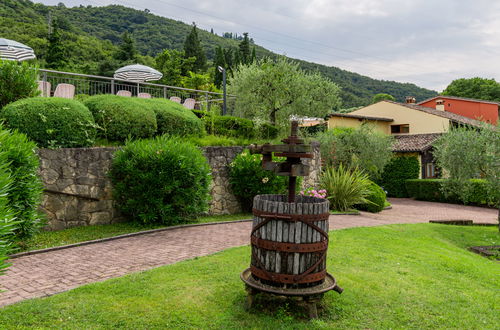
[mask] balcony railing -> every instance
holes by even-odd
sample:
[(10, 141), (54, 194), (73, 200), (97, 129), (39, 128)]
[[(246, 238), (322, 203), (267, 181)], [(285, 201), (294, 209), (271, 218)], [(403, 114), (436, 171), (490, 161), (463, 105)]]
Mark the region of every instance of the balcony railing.
[[(134, 97), (141, 93), (145, 93), (149, 94), (154, 98), (162, 98), (169, 99), (172, 97), (177, 97), (181, 99), (181, 103), (186, 99), (191, 98), (196, 100), (196, 109), (218, 112), (222, 109), (223, 101), (223, 93), (219, 93), (160, 84), (143, 82), (137, 83), (125, 80), (108, 77), (50, 70), (40, 69), (40, 80), (50, 83), (51, 88), (47, 91), (43, 90), (43, 95), (51, 96), (57, 85), (63, 83), (75, 85), (75, 96), (106, 94), (116, 94), (120, 91), (129, 91)], [(235, 97), (234, 95), (227, 95), (227, 104), (228, 112), (232, 113)]]

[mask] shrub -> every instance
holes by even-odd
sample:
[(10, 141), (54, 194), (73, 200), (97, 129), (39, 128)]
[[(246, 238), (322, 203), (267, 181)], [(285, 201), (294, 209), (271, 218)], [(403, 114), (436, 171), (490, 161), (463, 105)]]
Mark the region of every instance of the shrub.
[[(264, 170), (261, 165), (262, 159), (262, 155), (258, 154), (250, 154), (249, 150), (245, 150), (236, 157), (230, 165), (230, 182), (233, 192), (240, 200), (244, 209), (249, 211), (252, 207), (253, 199), (256, 195), (263, 194), (284, 194), (287, 192), (288, 178), (283, 176), (279, 176), (272, 172)], [(279, 161), (276, 157), (273, 161)], [(297, 183), (297, 187), (300, 187), (300, 183)]]
[(18, 222), (16, 221), (13, 213), (10, 207), (10, 203), (8, 198), (8, 194), (14, 181), (10, 174), (8, 156), (5, 151), (0, 150), (0, 275), (8, 265), (5, 262), (10, 251), (11, 252), (13, 232), (17, 227)]
[(164, 99), (134, 99), (133, 100), (139, 103), (144, 108), (153, 110), (156, 115), (157, 127), (157, 134), (164, 134), (178, 136), (200, 136), (204, 135), (204, 126), (202, 121), (191, 111), (176, 102)]
[(32, 140), (36, 142), (39, 147), (80, 147), (91, 146), (94, 141), (96, 133), (96, 127), (91, 113), (84, 105), (79, 102), (69, 99), (36, 97), (38, 98), (23, 99), (10, 104), (2, 109), (0, 116), (5, 120), (5, 125), (9, 128), (16, 129), (25, 134)]
[(402, 157), (395, 157), (391, 159), (387, 165), (386, 165), (382, 174), (381, 184), (391, 197), (408, 197), (408, 193), (406, 189), (405, 181), (409, 179), (419, 179), (420, 165), (418, 159), (415, 157), (410, 157), (404, 156)]
[(210, 114), (206, 111), (193, 109), (190, 111), (196, 116), (199, 118), (202, 118)]
[(161, 136), (154, 139), (133, 141), (128, 143), (121, 150), (117, 151), (113, 159), (110, 175), (113, 186), (113, 195), (121, 212), (132, 219), (145, 223), (160, 223), (168, 225), (178, 224), (206, 210), (208, 205), (210, 176), (210, 167), (199, 149), (190, 143), (184, 142), (177, 138), (170, 138), (166, 136)]
[(23, 98), (35, 97), (39, 94), (37, 82), (38, 70), (35, 68), (30, 66), (25, 62), (21, 63), (21, 64), (15, 61), (0, 60), (0, 109), (10, 103)]
[(255, 136), (255, 131), (253, 122), (251, 120), (247, 119), (229, 116), (209, 115), (211, 116), (204, 116), (203, 120), (205, 124), (205, 129), (209, 134), (226, 136), (231, 137), (247, 138), (250, 139)]
[(201, 137), (192, 137), (188, 140), (197, 146), (203, 147), (204, 146), (235, 146), (248, 145), (247, 141), (223, 136), (208, 135)]
[(39, 159), (35, 152), (36, 145), (27, 139), (26, 135), (15, 132), (10, 132), (6, 130), (0, 130), (0, 152), (5, 158), (5, 163), (8, 164), (8, 170), (13, 182), (9, 187), (7, 199), (10, 210), (18, 223), (16, 233), (16, 237), (29, 237), (39, 229), (43, 224), (37, 211), (40, 204), (43, 190), (43, 185), (37, 174), (39, 166)]
[(144, 107), (144, 103), (140, 102), (131, 98), (113, 95), (96, 95), (86, 99), (84, 103), (91, 111), (97, 124), (101, 127), (98, 135), (111, 141), (125, 141), (128, 137), (133, 138), (148, 138), (153, 136), (157, 130), (157, 125), (156, 116), (153, 110)]
[(327, 190), (327, 198), (330, 202), (331, 209), (338, 211), (348, 211), (354, 204), (363, 204), (367, 202), (366, 198), (370, 192), (369, 188), (370, 182), (367, 175), (357, 168), (351, 170), (341, 164), (337, 168), (329, 167), (323, 172), (320, 178), (320, 188)]
[(467, 201), (463, 201), (457, 194), (443, 193), (443, 185), (446, 180), (444, 179), (419, 179), (417, 180), (406, 180), (406, 186), (409, 197), (412, 197), (418, 200), (430, 201), (434, 202), (457, 203), (461, 204), (470, 203), (478, 205), (486, 205), (493, 206), (497, 204), (497, 202), (489, 193), (487, 180), (477, 179), (472, 179), (468, 181), (468, 192), (469, 190)]
[(268, 123), (264, 123), (258, 127), (258, 136), (262, 138), (263, 139), (274, 139), (278, 137), (279, 133), (279, 129), (278, 127)]
[(386, 199), (386, 195), (382, 188), (375, 183), (371, 181), (368, 188), (369, 189), (369, 193), (366, 197), (367, 202), (363, 204), (360, 204), (355, 207), (356, 209), (370, 212), (377, 213), (383, 210), (385, 206)]

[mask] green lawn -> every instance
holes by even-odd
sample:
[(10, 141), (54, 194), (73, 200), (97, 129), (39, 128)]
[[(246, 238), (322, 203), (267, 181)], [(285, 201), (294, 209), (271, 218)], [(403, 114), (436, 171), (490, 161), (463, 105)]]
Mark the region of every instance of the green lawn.
[(291, 302), (281, 305), (275, 300), (268, 301), (262, 296), (257, 307), (249, 312), (244, 310), (245, 292), (238, 274), (248, 266), (250, 249), (246, 247), (235, 248), (210, 256), (187, 261), (83, 287), (47, 298), (31, 300), (0, 309), (0, 328), (29, 328), (101, 329), (122, 328), (134, 329), (191, 328), (241, 329), (246, 328), (286, 329), (339, 328), (386, 329), (390, 328), (497, 329), (500, 322), (498, 293), (500, 289), (500, 264), (465, 250), (467, 246), (499, 244), (499, 234), (495, 227), (465, 227), (431, 224), (414, 224), (340, 230), (331, 233), (328, 267), (345, 291), (342, 295), (332, 292), (326, 293), (319, 320), (309, 321), (305, 318), (305, 311)]
[[(104, 238), (141, 231), (167, 227), (164, 225), (142, 225), (135, 223), (117, 223), (115, 224), (86, 226), (78, 227), (57, 231), (42, 231), (26, 241), (20, 242), (21, 249), (16, 252), (28, 251), (64, 245)], [(241, 213), (243, 214), (222, 215), (214, 216), (203, 216), (188, 223), (206, 223), (224, 221), (251, 219), (253, 215)]]

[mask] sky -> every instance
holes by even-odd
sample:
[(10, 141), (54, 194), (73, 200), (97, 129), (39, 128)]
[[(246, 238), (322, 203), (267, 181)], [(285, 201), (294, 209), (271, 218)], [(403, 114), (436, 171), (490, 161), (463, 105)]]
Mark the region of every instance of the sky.
[(117, 4), (141, 10), (148, 9), (154, 14), (190, 23), (194, 22), (202, 29), (209, 30), (213, 28), (215, 33), (231, 32), (241, 34), (247, 31), (257, 44), (280, 54), (309, 61), (337, 67), (374, 78), (402, 82), (408, 82), (441, 92), (453, 79), (477, 77), (492, 78), (500, 82), (500, 1), (496, 0), (285, 0), (255, 0), (251, 1), (231, 0), (41, 0), (35, 1), (54, 6), (60, 1), (69, 7), (82, 4), (96, 6), (100, 5)]

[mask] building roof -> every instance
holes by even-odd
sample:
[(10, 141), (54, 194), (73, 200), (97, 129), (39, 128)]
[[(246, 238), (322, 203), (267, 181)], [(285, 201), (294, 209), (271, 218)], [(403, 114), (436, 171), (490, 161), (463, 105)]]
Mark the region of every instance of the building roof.
[(483, 122), (466, 117), (450, 112), (442, 110), (438, 110), (434, 108), (426, 107), (414, 104), (402, 103), (386, 100), (380, 102), (387, 102), (406, 107), (412, 109), (428, 113), (434, 115), (449, 119), (453, 122), (466, 125), (477, 127), (481, 127), (483, 124)]
[(395, 142), (392, 147), (393, 152), (422, 152), (427, 150), (432, 147), (432, 145), (437, 138), (443, 134), (441, 133), (431, 133), (429, 134), (418, 134), (398, 135), (394, 136), (395, 138)]
[(358, 115), (347, 113), (332, 113), (326, 116), (327, 119), (333, 117), (341, 117), (359, 119), (364, 120), (383, 121), (390, 122), (394, 121), (394, 120), (390, 118), (378, 117), (366, 116), (362, 115)]
[(461, 100), (466, 101), (491, 104), (499, 105), (500, 107), (500, 103), (499, 102), (483, 100), (477, 99), (467, 98), (452, 96), (442, 95), (440, 95), (433, 97), (417, 103), (420, 105), (429, 101), (440, 98), (447, 99)]

